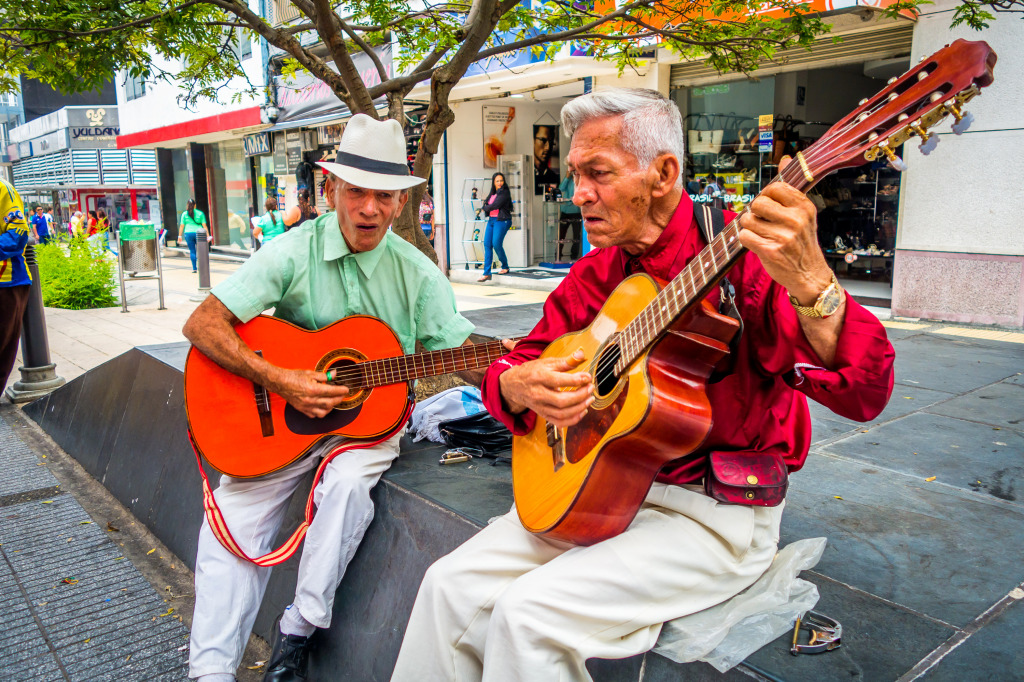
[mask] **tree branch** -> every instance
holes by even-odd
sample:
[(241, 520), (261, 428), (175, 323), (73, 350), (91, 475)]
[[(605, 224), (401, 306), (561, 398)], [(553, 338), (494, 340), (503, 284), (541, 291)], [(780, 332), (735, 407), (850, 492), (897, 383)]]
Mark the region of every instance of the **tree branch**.
[(344, 20), (339, 19), (341, 27), (345, 32), (370, 59), (376, 68), (382, 82), (388, 81), (389, 75), (384, 65), (374, 50), (366, 43), (364, 39), (349, 27)]

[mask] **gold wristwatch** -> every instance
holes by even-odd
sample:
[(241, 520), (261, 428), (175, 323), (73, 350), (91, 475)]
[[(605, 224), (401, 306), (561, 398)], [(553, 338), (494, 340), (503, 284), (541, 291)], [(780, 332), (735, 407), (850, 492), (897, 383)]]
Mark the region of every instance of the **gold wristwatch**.
[(799, 314), (813, 318), (826, 318), (836, 313), (844, 299), (842, 288), (833, 271), (830, 283), (818, 297), (812, 306), (802, 306), (796, 298), (790, 294), (789, 298), (790, 302)]

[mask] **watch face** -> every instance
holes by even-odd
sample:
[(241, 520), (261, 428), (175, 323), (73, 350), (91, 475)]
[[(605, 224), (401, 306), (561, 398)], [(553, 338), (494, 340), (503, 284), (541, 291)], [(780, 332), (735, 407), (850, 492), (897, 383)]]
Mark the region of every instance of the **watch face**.
[(824, 317), (834, 314), (838, 309), (842, 301), (841, 289), (833, 284), (829, 287), (820, 301), (818, 306), (820, 314)]

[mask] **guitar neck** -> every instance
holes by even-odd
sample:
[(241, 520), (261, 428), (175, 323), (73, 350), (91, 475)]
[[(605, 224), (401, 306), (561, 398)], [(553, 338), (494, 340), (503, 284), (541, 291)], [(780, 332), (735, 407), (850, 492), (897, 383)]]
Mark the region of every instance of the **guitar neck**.
[(454, 348), (379, 359), (358, 363), (353, 369), (343, 368), (339, 370), (339, 377), (331, 383), (343, 384), (348, 386), (369, 388), (406, 382), (417, 379), (483, 367), (492, 363), (508, 352), (500, 340), (483, 344), (464, 345)]
[[(621, 331), (619, 343), (620, 356), (615, 366), (616, 374), (620, 374), (656, 340), (661, 336), (676, 319), (707, 296), (710, 292), (736, 263), (746, 250), (739, 241), (739, 217), (749, 210), (746, 206), (666, 287)], [(798, 169), (798, 164), (794, 162), (771, 182), (781, 180), (806, 193), (815, 183), (806, 180)], [(812, 153), (814, 145), (805, 153)]]

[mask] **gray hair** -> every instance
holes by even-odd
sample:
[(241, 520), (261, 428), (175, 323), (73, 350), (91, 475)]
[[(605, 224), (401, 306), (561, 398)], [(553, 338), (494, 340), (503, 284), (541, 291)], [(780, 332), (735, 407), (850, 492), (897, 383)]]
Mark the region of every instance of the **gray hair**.
[(682, 168), (685, 150), (681, 116), (678, 108), (673, 102), (654, 90), (635, 88), (609, 88), (580, 96), (565, 105), (561, 113), (561, 120), (566, 134), (570, 139), (582, 125), (592, 119), (610, 116), (622, 116), (622, 147), (636, 158), (640, 168), (648, 167), (658, 156), (666, 153), (674, 155), (679, 162), (680, 171), (676, 187), (682, 186), (683, 176)]

